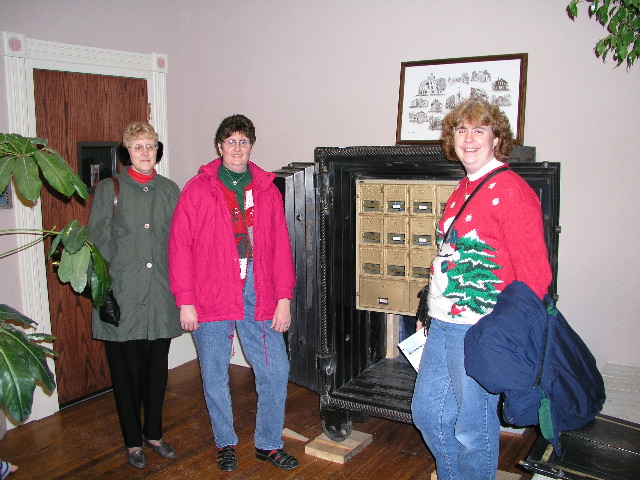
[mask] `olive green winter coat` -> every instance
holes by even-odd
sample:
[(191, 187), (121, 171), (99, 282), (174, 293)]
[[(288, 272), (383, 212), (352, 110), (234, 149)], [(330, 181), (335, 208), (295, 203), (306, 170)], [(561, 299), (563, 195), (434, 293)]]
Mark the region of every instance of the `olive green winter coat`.
[(114, 219), (114, 182), (109, 178), (101, 181), (96, 188), (88, 224), (90, 241), (96, 245), (109, 264), (109, 271), (113, 278), (112, 290), (121, 310), (120, 323), (118, 327), (102, 322), (97, 309), (93, 310), (92, 329), (94, 339), (123, 342), (130, 340), (168, 338), (178, 337), (182, 332), (179, 321), (179, 312), (169, 288), (168, 277), (167, 245), (172, 215), (180, 194), (180, 189), (174, 182), (158, 174), (151, 180), (144, 184), (135, 181), (127, 172), (129, 166), (118, 175), (120, 190)]

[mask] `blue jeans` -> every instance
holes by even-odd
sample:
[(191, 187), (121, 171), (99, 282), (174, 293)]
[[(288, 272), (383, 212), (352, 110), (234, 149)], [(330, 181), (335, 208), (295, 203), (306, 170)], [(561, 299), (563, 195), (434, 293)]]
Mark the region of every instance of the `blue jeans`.
[(500, 427), (497, 413), (498, 395), (490, 394), (464, 371), (464, 336), (471, 325), (460, 325), (433, 319), (430, 327), (414, 389), (412, 404), (413, 421), (420, 431), (436, 462), (438, 480), (493, 480), (497, 473)]
[(289, 370), (289, 362), (283, 334), (270, 329), (271, 321), (254, 321), (255, 296), (252, 266), (249, 262), (244, 290), (244, 312), (245, 316), (244, 320), (216, 321), (200, 323), (193, 335), (198, 353), (206, 403), (211, 421), (216, 446), (220, 448), (239, 443), (233, 424), (233, 416), (229, 383), (229, 369), (233, 328), (237, 328), (241, 344), (247, 360), (253, 369), (258, 398), (256, 424), (254, 439), (255, 447), (267, 450), (283, 448), (282, 435)]

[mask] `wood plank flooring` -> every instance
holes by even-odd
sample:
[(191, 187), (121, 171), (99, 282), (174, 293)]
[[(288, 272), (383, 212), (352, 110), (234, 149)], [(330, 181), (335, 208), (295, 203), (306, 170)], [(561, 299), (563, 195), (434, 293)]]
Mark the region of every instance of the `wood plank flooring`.
[[(67, 408), (47, 418), (26, 424), (8, 432), (0, 442), (0, 458), (18, 465), (19, 469), (9, 480), (34, 479), (138, 479), (171, 480), (208, 478), (249, 479), (386, 480), (429, 479), (435, 465), (418, 432), (412, 425), (371, 417), (364, 423), (353, 423), (354, 430), (373, 434), (373, 442), (342, 466), (304, 453), (304, 447), (307, 442), (285, 438), (285, 449), (297, 457), (301, 465), (296, 469), (285, 472), (255, 458), (252, 439), (255, 422), (256, 399), (251, 368), (232, 365), (230, 375), (236, 430), (240, 439), (236, 451), (240, 467), (234, 472), (224, 473), (217, 468), (210, 424), (203, 397), (198, 362), (194, 360), (170, 371), (165, 403), (164, 426), (164, 439), (173, 445), (179, 457), (174, 460), (163, 459), (145, 448), (148, 466), (140, 471), (127, 465), (112, 392), (107, 393)], [(318, 395), (302, 387), (289, 383), (285, 427), (312, 440), (322, 432)], [(528, 429), (524, 435), (502, 434), (499, 469), (520, 474), (524, 480), (532, 478), (518, 467), (518, 462), (526, 457), (536, 438), (535, 430)]]

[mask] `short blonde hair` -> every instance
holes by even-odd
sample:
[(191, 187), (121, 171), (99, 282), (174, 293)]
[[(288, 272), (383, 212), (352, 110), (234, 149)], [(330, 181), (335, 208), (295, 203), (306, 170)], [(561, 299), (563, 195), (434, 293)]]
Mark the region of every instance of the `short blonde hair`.
[(130, 124), (125, 128), (123, 135), (123, 146), (130, 147), (129, 142), (135, 139), (140, 138), (148, 138), (154, 140), (157, 147), (159, 137), (152, 125), (147, 122), (142, 121), (138, 121)]

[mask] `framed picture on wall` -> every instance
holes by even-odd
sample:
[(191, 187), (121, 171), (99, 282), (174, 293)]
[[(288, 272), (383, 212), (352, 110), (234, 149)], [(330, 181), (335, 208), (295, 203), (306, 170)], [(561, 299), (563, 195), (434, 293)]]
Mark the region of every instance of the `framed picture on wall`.
[(514, 136), (515, 143), (522, 145), (524, 136), (524, 120), (528, 53), (512, 54), (405, 62), (401, 63), (401, 69), (396, 138), (396, 144), (427, 144), (440, 142), (443, 117), (462, 101), (472, 96), (479, 97), (499, 106), (509, 119)]
[(77, 141), (78, 171), (79, 175), (88, 188), (88, 193), (94, 193), (95, 187), (100, 180), (111, 177), (117, 173), (116, 154), (116, 150), (118, 146), (118, 142), (100, 141)]

